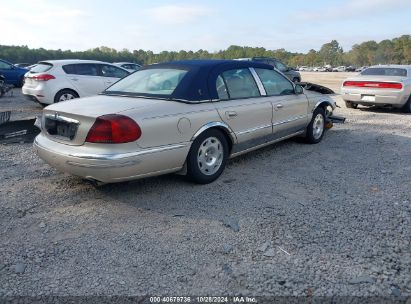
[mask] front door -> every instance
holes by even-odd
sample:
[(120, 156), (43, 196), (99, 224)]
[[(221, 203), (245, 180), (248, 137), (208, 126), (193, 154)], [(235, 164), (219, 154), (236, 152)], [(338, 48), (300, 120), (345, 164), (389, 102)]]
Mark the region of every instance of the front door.
[(273, 118), (272, 122), (273, 126), (273, 132), (276, 138), (280, 138), (297, 132), (305, 129), (308, 123), (308, 98), (303, 94), (295, 94), (294, 86), (288, 79), (279, 73), (273, 70), (255, 68), (256, 71), (264, 86), (267, 96), (265, 99), (268, 99), (272, 105), (273, 109)]

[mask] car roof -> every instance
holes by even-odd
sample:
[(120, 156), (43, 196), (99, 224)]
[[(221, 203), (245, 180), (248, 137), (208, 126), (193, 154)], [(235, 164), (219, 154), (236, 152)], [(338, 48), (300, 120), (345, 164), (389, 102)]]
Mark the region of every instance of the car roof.
[(64, 59), (60, 60), (43, 60), (38, 63), (47, 63), (59, 65), (67, 64), (84, 63), (98, 63), (109, 64), (111, 63), (101, 61), (93, 60), (72, 59), (71, 59)]
[(124, 64), (128, 64), (139, 65), (140, 67), (140, 64), (132, 62), (115, 62), (112, 64), (119, 65)]
[(375, 65), (367, 67), (369, 68), (396, 68), (409, 69), (407, 70), (411, 69), (411, 65), (406, 65), (390, 64), (386, 64), (384, 65)]
[(375, 68), (393, 68), (406, 69), (407, 71), (407, 77), (410, 77), (411, 75), (411, 65), (404, 65), (392, 64), (388, 64), (384, 65), (378, 65), (370, 66), (366, 69)]
[(274, 68), (270, 65), (262, 63), (251, 61), (223, 60), (183, 60), (181, 61), (173, 61), (145, 66), (139, 71), (143, 71), (149, 69), (165, 69), (170, 68), (187, 70), (187, 73), (173, 92), (171, 98), (195, 102), (206, 101), (218, 99), (218, 95), (216, 89), (216, 81), (218, 76), (223, 72), (228, 70), (246, 68), (261, 68), (273, 70)]

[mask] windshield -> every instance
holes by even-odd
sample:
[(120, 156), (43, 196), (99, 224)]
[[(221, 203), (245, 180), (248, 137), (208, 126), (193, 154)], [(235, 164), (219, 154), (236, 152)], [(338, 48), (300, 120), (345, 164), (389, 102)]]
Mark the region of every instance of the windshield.
[(187, 72), (186, 70), (176, 69), (147, 69), (138, 71), (119, 81), (107, 89), (105, 93), (125, 94), (149, 96), (158, 96), (167, 97), (171, 96), (178, 85)]
[(406, 69), (396, 68), (369, 68), (360, 73), (362, 74), (360, 75), (369, 75), (388, 76), (407, 76), (407, 73)]
[(30, 69), (30, 73), (43, 73), (49, 70), (54, 66), (50, 63), (49, 63), (42, 62), (37, 64), (32, 68)]

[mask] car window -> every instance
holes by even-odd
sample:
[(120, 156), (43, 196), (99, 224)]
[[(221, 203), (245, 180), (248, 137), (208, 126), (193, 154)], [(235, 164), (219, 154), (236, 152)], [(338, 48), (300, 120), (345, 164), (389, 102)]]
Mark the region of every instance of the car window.
[(391, 76), (401, 76), (406, 77), (407, 75), (407, 71), (406, 69), (396, 68), (369, 68), (360, 73), (362, 74), (360, 75), (372, 75)]
[(278, 70), (282, 72), (285, 72), (287, 69), (287, 67), (282, 63), (278, 61), (275, 61), (275, 65)]
[(254, 68), (260, 78), (266, 91), (267, 95), (283, 95), (294, 94), (294, 88), (290, 81), (277, 72), (273, 70), (266, 69)]
[(113, 92), (130, 93), (135, 94), (168, 96), (172, 94), (177, 86), (183, 78), (187, 72), (186, 70), (174, 69), (147, 69), (134, 72), (134, 73), (129, 76), (119, 81), (104, 92), (108, 93)]
[(50, 63), (38, 63), (38, 64), (34, 66), (34, 67), (30, 69), (30, 73), (43, 73), (51, 69), (54, 66)]
[(223, 77), (226, 84), (228, 91), (229, 99), (245, 98), (261, 96), (260, 95), (258, 88), (251, 73), (247, 67), (243, 69), (239, 69), (229, 70), (222, 73), (222, 77)]
[(114, 66), (108, 65), (102, 65), (101, 69), (102, 75), (102, 76), (106, 77), (119, 78), (123, 78), (130, 74), (129, 73), (120, 68)]
[(222, 100), (228, 99), (229, 98), (227, 90), (227, 88), (223, 79), (221, 75), (217, 77), (216, 84), (216, 89), (218, 94), (218, 98)]
[(68, 74), (82, 75), (93, 76), (98, 76), (98, 72), (97, 67), (95, 64), (89, 64), (83, 63), (85, 64), (72, 64), (63, 66), (62, 69)]
[(8, 70), (12, 68), (13, 67), (9, 64), (5, 62), (1, 61), (0, 62), (0, 69), (6, 69)]

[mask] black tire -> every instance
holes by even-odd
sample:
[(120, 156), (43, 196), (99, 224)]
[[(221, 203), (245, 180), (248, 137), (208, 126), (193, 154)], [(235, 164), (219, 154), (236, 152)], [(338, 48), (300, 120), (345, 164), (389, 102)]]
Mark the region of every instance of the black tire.
[(350, 101), (345, 101), (346, 108), (358, 109), (356, 108), (358, 108), (358, 104), (354, 103)]
[(298, 78), (296, 77), (295, 76), (292, 80), (293, 83), (298, 83), (302, 81)]
[(22, 76), (19, 80), (16, 86), (18, 88), (22, 88), (24, 84), (24, 76)]
[(311, 120), (306, 130), (306, 142), (311, 144), (315, 144), (320, 142), (322, 139), (325, 133), (326, 128), (325, 127), (326, 123), (326, 119), (325, 112), (323, 108), (317, 108), (314, 112)]
[[(194, 141), (187, 157), (187, 177), (195, 183), (204, 184), (210, 183), (217, 179), (223, 172), (228, 158), (229, 146), (226, 138), (222, 132), (216, 129), (210, 129), (199, 135)], [(207, 151), (212, 153), (211, 156), (207, 155)], [(203, 157), (209, 157), (209, 159), (203, 159)], [(207, 169), (209, 169), (209, 173), (206, 173)], [(212, 157), (215, 156), (215, 159)]]
[(411, 113), (411, 95), (408, 100), (404, 106), (402, 107), (402, 111), (405, 113)]
[[(75, 98), (79, 98), (79, 95), (75, 91), (68, 89), (64, 89), (60, 91), (55, 95), (54, 102), (55, 103), (62, 101), (73, 99)], [(68, 98), (64, 99), (64, 97), (65, 96)], [(72, 95), (72, 98), (71, 97)]]

